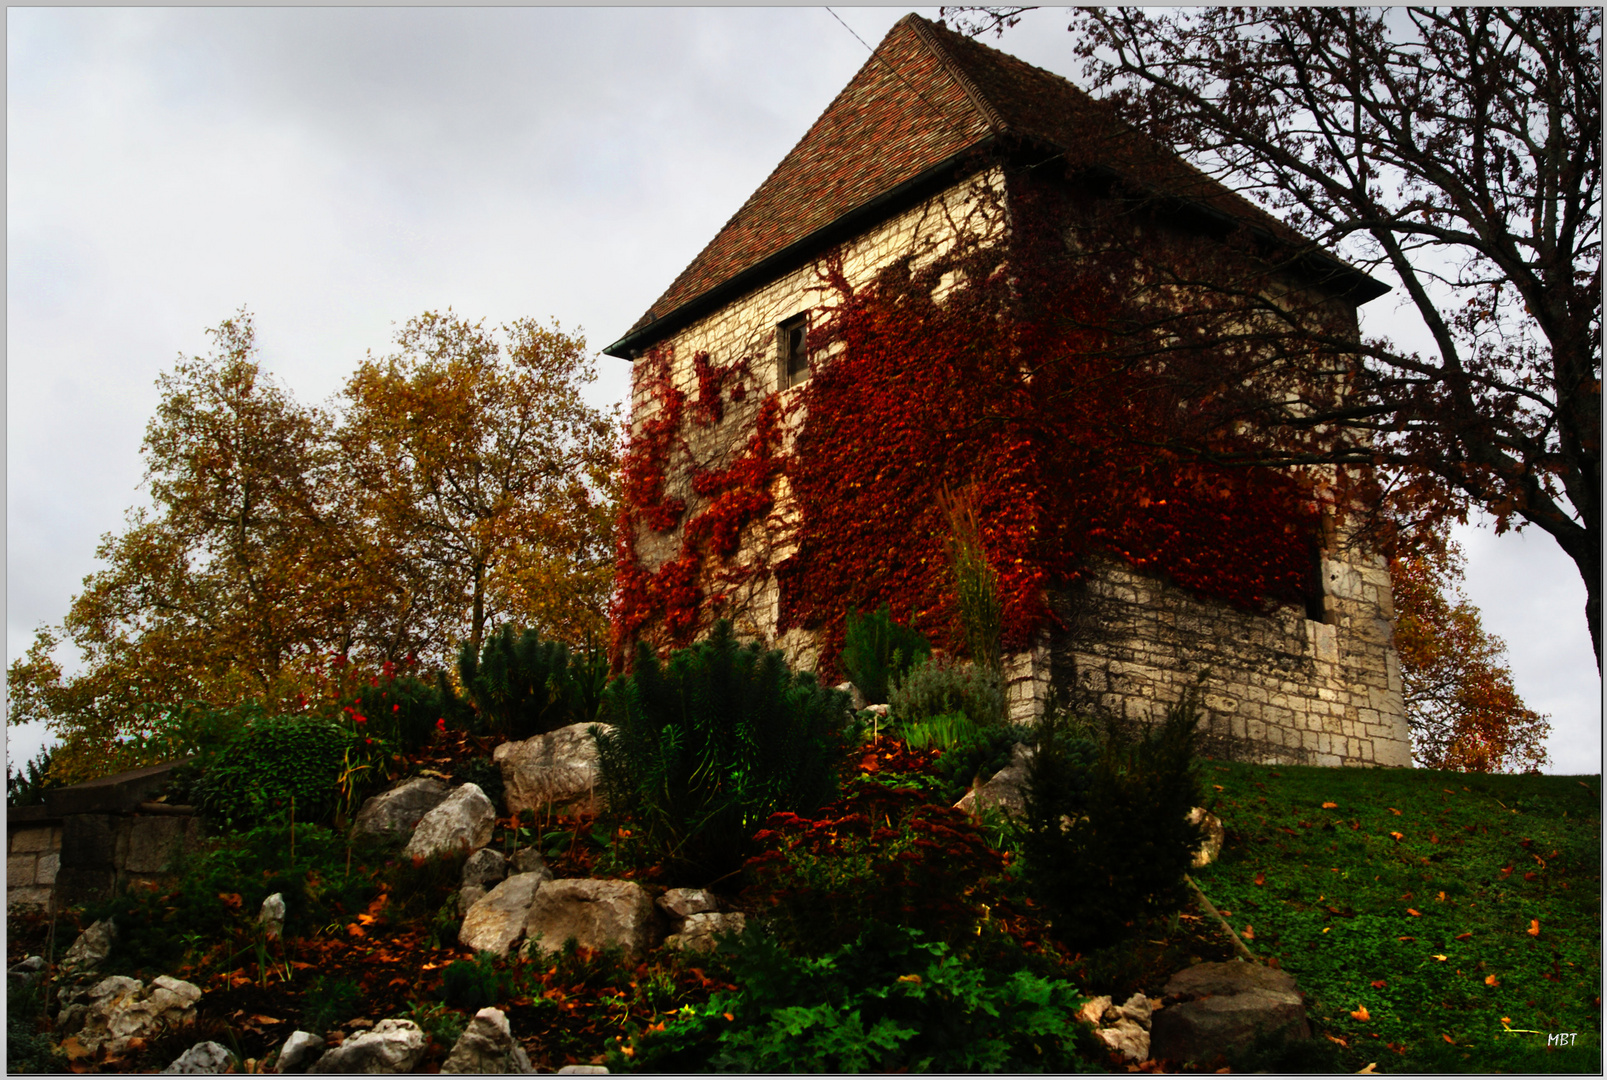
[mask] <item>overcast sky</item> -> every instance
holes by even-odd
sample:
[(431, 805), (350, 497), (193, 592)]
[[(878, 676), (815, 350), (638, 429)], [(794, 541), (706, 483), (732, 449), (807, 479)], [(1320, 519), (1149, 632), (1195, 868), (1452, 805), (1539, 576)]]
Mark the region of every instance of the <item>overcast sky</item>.
[[(303, 8), (10, 8), (7, 12), (7, 662), (25, 652), (38, 625), (58, 623), (95, 562), (96, 543), (143, 500), (139, 443), (157, 400), (154, 379), (180, 356), (207, 352), (206, 330), (243, 307), (255, 313), (261, 364), (306, 403), (329, 399), (368, 351), (385, 352), (396, 326), (431, 308), (498, 323), (530, 315), (583, 331), (595, 351), (621, 336), (768, 174), (869, 55), (865, 46), (825, 9)], [(1571, 563), (1546, 536), (1465, 531), (1470, 592), (1492, 630), (1507, 639), (1515, 680), (1528, 705), (1552, 716), (1551, 772), (1600, 772), (1601, 691), (1583, 618), (1584, 590)], [(1077, 75), (1063, 12), (1034, 12), (999, 45), (1068, 78)], [(835, 9), (872, 46), (908, 8)], [(628, 382), (625, 362), (601, 356), (595, 402), (622, 401)], [(1389, 332), (1400, 318), (1390, 296), (1363, 308), (1363, 332)], [(43, 731), (10, 729), (10, 760), (30, 758), (45, 742)]]

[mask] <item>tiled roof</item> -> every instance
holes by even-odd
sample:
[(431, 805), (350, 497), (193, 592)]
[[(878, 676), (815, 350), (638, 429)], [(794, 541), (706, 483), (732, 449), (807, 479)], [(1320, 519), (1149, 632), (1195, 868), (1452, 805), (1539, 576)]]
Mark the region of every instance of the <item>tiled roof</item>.
[(911, 14), (896, 23), (855, 76), (763, 183), (612, 350), (642, 330), (889, 191), (997, 136), (1060, 151), (1077, 166), (1100, 165), (1153, 191), (1214, 209), (1291, 242), (1306, 243), (1286, 226), (1184, 162), (1176, 154), (1121, 122), (1111, 111), (1065, 79)]

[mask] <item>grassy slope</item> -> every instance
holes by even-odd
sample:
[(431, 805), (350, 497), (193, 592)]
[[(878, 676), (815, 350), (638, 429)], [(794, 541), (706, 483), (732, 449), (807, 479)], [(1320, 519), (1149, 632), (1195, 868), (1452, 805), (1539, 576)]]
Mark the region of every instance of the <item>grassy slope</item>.
[[(1375, 1060), (1380, 1072), (1601, 1071), (1601, 826), (1598, 777), (1488, 776), (1420, 770), (1336, 769), (1204, 762), (1203, 778), (1229, 834), (1221, 861), (1195, 874), (1201, 887), (1263, 958), (1275, 957), (1306, 992), (1315, 1035), (1344, 1040), (1343, 1059), (1353, 1071)], [(1577, 1032), (1575, 1047), (1547, 1050), (1548, 1033)]]

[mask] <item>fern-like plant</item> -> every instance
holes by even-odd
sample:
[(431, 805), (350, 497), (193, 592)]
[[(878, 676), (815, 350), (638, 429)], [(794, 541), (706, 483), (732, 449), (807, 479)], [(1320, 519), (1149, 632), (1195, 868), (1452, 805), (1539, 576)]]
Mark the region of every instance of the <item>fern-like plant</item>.
[(889, 604), (885, 602), (873, 612), (848, 612), (845, 622), (845, 646), (841, 656), (844, 669), (870, 705), (888, 702), (889, 680), (903, 674), (932, 653), (929, 640), (911, 628), (893, 621)]
[(845, 727), (849, 721), (847, 694), (820, 686), (811, 673), (791, 673), (779, 652), (737, 643), (728, 620), (721, 620), (707, 640), (673, 653), (662, 666), (649, 647), (640, 643), (633, 674), (613, 681), (605, 695), (612, 732), (595, 730), (608, 812), (632, 829), (648, 862), (661, 862), (685, 883), (703, 885), (734, 873), (752, 852), (752, 838), (773, 812), (811, 812), (837, 797)]

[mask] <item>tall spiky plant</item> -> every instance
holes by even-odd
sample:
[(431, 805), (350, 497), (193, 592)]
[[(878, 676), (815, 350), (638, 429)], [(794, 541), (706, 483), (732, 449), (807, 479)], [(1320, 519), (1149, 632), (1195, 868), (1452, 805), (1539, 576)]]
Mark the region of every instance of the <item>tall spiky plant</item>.
[(977, 507), (977, 488), (971, 484), (954, 493), (946, 485), (938, 491), (937, 502), (949, 526), (947, 547), (959, 612), (973, 663), (997, 671), (1002, 670), (1001, 638), (1002, 610), (997, 573), (988, 558), (983, 542)]

